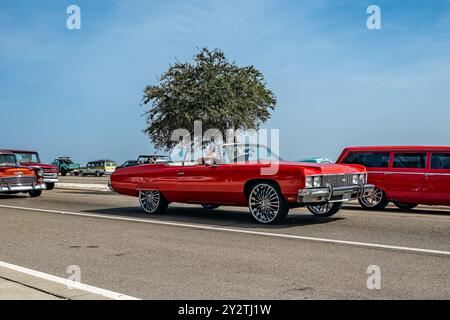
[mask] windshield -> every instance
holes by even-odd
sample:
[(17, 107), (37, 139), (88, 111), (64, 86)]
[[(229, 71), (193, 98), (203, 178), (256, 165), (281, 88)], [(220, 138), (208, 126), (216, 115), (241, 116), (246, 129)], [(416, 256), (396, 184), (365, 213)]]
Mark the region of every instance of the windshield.
[(25, 163), (40, 163), (39, 155), (36, 153), (15, 153), (18, 162)]
[(0, 154), (0, 165), (9, 164), (15, 164), (17, 163), (16, 156), (12, 154)]
[(225, 145), (223, 151), (223, 157), (225, 162), (228, 163), (254, 162), (255, 161), (277, 161), (281, 160), (271, 149), (266, 146), (262, 145), (241, 145)]

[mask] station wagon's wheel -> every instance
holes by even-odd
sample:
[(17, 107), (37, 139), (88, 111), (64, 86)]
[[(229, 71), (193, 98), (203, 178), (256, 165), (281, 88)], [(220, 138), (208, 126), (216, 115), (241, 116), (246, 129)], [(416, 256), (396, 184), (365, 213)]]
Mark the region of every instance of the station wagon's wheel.
[(80, 171), (79, 175), (82, 177), (84, 177), (84, 172), (82, 171)]
[(101, 173), (98, 171), (96, 171), (95, 174), (96, 177), (101, 177)]
[(413, 204), (403, 203), (395, 201), (393, 201), (394, 205), (400, 209), (405, 210), (410, 210), (418, 206), (418, 204)]
[(342, 207), (342, 202), (334, 203), (329, 202), (324, 204), (318, 205), (307, 205), (308, 210), (314, 215), (320, 217), (329, 217), (335, 215)]
[(381, 210), (385, 208), (389, 202), (387, 199), (386, 195), (383, 190), (379, 188), (375, 188), (371, 194), (369, 196), (358, 199), (359, 202), (362, 207), (366, 209), (373, 210)]
[(201, 204), (202, 207), (207, 210), (211, 210), (216, 209), (220, 207), (220, 205), (205, 204)]
[(161, 213), (165, 211), (169, 203), (164, 197), (158, 190), (140, 190), (139, 193), (139, 201), (142, 208), (146, 213), (151, 214), (157, 214)]
[(265, 224), (276, 224), (282, 222), (286, 217), (289, 211), (289, 207), (280, 191), (279, 191), (278, 187), (273, 184), (265, 182), (261, 182), (254, 185), (249, 195), (249, 209), (254, 218), (259, 222)]

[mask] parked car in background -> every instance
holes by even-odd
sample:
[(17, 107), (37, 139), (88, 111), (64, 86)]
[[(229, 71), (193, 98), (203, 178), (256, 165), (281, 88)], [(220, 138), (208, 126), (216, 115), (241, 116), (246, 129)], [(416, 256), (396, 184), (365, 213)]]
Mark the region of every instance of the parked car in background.
[(66, 176), (68, 174), (73, 174), (78, 175), (80, 165), (76, 163), (75, 163), (68, 157), (58, 157), (60, 158), (54, 160), (53, 163), (58, 169), (58, 171), (62, 176)]
[(130, 167), (138, 165), (138, 164), (137, 160), (129, 160), (125, 162), (121, 165), (116, 167), (116, 171), (117, 170), (124, 168)]
[(42, 191), (46, 189), (46, 185), (43, 181), (43, 173), (42, 169), (19, 166), (17, 159), (14, 153), (6, 150), (0, 150), (0, 194), (10, 194), (27, 193), (32, 197), (37, 197), (41, 195)]
[(316, 163), (323, 164), (331, 164), (334, 162), (327, 158), (323, 158), (315, 157), (313, 158), (309, 158), (296, 161), (299, 162)]
[(148, 164), (161, 163), (168, 162), (171, 160), (169, 156), (161, 155), (140, 155), (137, 160), (137, 165)]
[(21, 166), (36, 168), (43, 170), (43, 180), (46, 185), (46, 189), (50, 190), (54, 189), (55, 183), (59, 182), (58, 181), (58, 168), (54, 165), (43, 164), (41, 161), (38, 153), (34, 151), (16, 150), (7, 150), (14, 153), (18, 161)]
[(88, 163), (87, 163), (86, 167), (83, 167), (79, 169), (79, 175), (82, 176), (92, 175), (98, 177), (100, 177), (106, 174), (112, 174), (116, 169), (117, 165), (115, 161), (109, 160), (99, 160), (95, 161), (92, 161)]
[[(223, 205), (248, 206), (253, 218), (264, 224), (282, 222), (292, 207), (306, 206), (315, 216), (328, 217), (338, 213), (343, 202), (369, 195), (374, 187), (366, 183), (367, 174), (365, 168), (359, 165), (345, 165), (284, 162), (266, 146), (249, 144), (226, 144), (221, 146), (214, 156), (195, 158), (193, 151), (188, 151), (181, 161), (170, 161), (124, 168), (113, 173), (110, 180), (110, 186), (114, 191), (126, 195), (138, 197), (141, 207), (146, 213), (153, 214), (162, 213), (171, 202), (198, 204), (210, 209)], [(275, 167), (279, 169), (269, 175), (264, 171)]]
[(368, 181), (376, 187), (373, 193), (359, 200), (362, 207), (368, 209), (383, 209), (392, 201), (399, 209), (411, 209), (420, 204), (429, 205), (443, 205), (450, 206), (450, 147), (402, 146), (384, 146), (380, 147), (352, 147), (344, 149), (337, 162), (345, 164), (357, 164), (365, 166), (368, 172)]

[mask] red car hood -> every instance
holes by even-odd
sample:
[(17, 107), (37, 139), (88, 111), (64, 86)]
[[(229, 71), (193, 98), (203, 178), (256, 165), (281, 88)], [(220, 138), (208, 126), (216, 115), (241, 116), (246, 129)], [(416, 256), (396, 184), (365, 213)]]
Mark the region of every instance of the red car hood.
[(53, 165), (44, 164), (40, 163), (32, 163), (26, 162), (28, 163), (22, 163), (21, 161), (20, 165), (26, 167), (35, 167), (40, 168), (44, 170), (53, 171), (57, 172), (57, 167)]
[[(294, 166), (299, 168), (304, 169), (306, 174), (334, 174), (349, 173), (353, 173), (366, 172), (366, 169), (362, 166), (358, 165), (336, 164), (323, 164), (309, 163), (297, 162), (279, 161), (278, 163), (281, 165)], [(267, 162), (268, 165), (276, 163), (277, 162)]]

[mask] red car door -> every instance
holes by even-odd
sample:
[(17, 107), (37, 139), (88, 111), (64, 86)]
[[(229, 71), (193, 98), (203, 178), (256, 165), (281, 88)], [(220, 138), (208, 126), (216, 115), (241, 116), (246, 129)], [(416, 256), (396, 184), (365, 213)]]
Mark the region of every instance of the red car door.
[(177, 188), (178, 192), (185, 202), (194, 203), (202, 203), (206, 204), (213, 203), (228, 203), (226, 188), (229, 180), (229, 168), (227, 164), (207, 165), (190, 165), (179, 167), (177, 181)]
[(391, 168), (386, 173), (384, 180), (385, 189), (388, 199), (400, 202), (418, 204), (423, 203), (424, 199), (423, 192), (424, 192), (425, 178), (427, 163), (427, 152), (394, 152)]
[(430, 169), (426, 175), (425, 180), (425, 185), (424, 198), (426, 204), (437, 205), (450, 205), (450, 151), (448, 152), (441, 152), (431, 153), (431, 158)]

